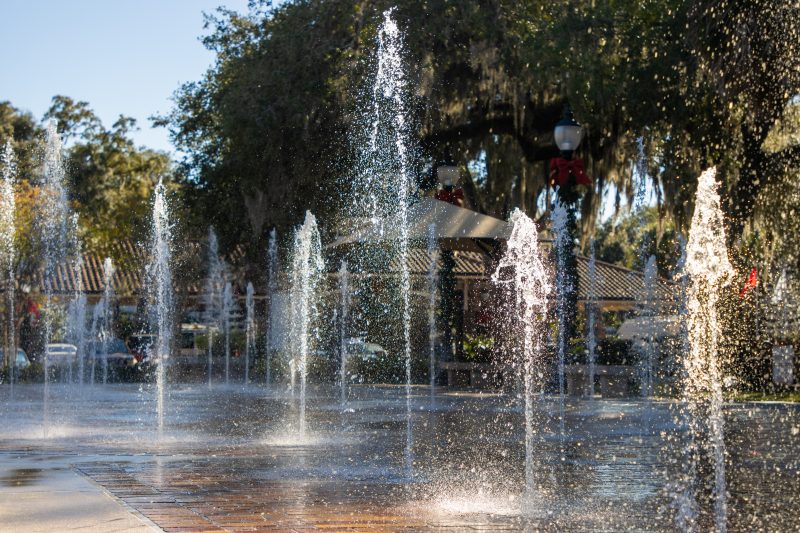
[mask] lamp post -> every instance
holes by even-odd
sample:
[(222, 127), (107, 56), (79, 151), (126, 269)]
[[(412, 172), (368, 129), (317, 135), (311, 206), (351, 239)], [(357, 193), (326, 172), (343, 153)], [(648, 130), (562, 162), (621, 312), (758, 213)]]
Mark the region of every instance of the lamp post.
[(449, 155), (446, 155), (442, 163), (436, 167), (436, 176), (441, 188), (437, 190), (435, 197), (438, 200), (444, 201), (460, 207), (464, 207), (464, 194), (463, 189), (456, 187), (460, 176), (458, 168), (452, 161)]
[(554, 140), (560, 152), (560, 157), (553, 158), (550, 163), (550, 185), (557, 188), (557, 196), (567, 213), (564, 239), (556, 239), (555, 252), (559, 269), (558, 275), (562, 281), (557, 284), (559, 304), (559, 351), (562, 364), (571, 338), (575, 336), (576, 330), (575, 326), (577, 314), (578, 283), (577, 259), (574, 248), (577, 231), (576, 210), (582, 188), (591, 185), (591, 181), (584, 171), (583, 161), (573, 157), (583, 138), (584, 129), (575, 119), (571, 109), (567, 104), (564, 109), (564, 117), (554, 126)]
[[(451, 360), (458, 351), (454, 345), (456, 318), (457, 307), (455, 300), (456, 285), (455, 272), (455, 258), (452, 250), (440, 249), (441, 268), (438, 281), (440, 298), (440, 325), (438, 329), (442, 332), (442, 359)], [(438, 188), (435, 196), (437, 200), (447, 202), (459, 207), (464, 207), (464, 194), (463, 189), (455, 187), (459, 179), (459, 170), (447, 153), (444, 159), (436, 168), (436, 177), (442, 188)]]

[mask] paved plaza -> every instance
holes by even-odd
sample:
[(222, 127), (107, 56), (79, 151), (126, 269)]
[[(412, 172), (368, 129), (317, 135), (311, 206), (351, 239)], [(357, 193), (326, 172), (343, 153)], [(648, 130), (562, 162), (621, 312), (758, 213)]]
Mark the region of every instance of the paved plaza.
[[(4, 529), (21, 531), (84, 530), (107, 531), (335, 531), (618, 530), (673, 531), (676, 500), (673, 489), (681, 464), (680, 434), (673, 403), (635, 400), (570, 401), (564, 406), (565, 424), (559, 424), (560, 403), (551, 396), (537, 401), (536, 495), (523, 499), (523, 424), (519, 399), (510, 394), (438, 393), (433, 403), (427, 388), (414, 388), (411, 432), (406, 423), (406, 405), (403, 387), (354, 387), (344, 411), (333, 388), (311, 388), (306, 435), (296, 433), (297, 402), (287, 390), (268, 392), (262, 387), (179, 385), (170, 391), (167, 426), (160, 440), (154, 427), (152, 391), (139, 385), (111, 385), (83, 389), (54, 385), (48, 416), (48, 437), (43, 439), (41, 386), (17, 386), (12, 393), (3, 387), (0, 463), (0, 519)], [(800, 525), (797, 510), (800, 480), (800, 410), (789, 404), (740, 404), (727, 406), (729, 530), (796, 530)]]

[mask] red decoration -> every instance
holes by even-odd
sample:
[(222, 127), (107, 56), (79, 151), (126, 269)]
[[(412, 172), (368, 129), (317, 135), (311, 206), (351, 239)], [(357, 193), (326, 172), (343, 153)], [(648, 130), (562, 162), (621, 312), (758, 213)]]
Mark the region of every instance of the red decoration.
[(459, 188), (453, 189), (441, 189), (436, 192), (435, 198), (438, 200), (450, 203), (459, 207), (464, 207), (464, 193), (463, 189)]
[(32, 300), (28, 300), (27, 304), (26, 309), (27, 314), (35, 316), (36, 320), (39, 320), (41, 317), (40, 307), (36, 302)]
[[(550, 185), (565, 188), (574, 185), (591, 185), (591, 180), (585, 173), (583, 161), (579, 159), (566, 159), (561, 157), (557, 157), (550, 160)], [(569, 179), (574, 176), (574, 183)]]
[(745, 284), (742, 288), (740, 292), (740, 298), (744, 298), (748, 291), (757, 287), (758, 281), (757, 269), (755, 266), (751, 271)]

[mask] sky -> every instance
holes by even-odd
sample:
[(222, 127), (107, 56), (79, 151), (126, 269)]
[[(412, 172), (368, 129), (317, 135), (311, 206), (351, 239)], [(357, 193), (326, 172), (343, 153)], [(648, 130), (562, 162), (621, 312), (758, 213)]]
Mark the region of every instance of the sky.
[(206, 33), (203, 27), (203, 12), (212, 12), (221, 5), (240, 12), (246, 12), (248, 0), (0, 0), (0, 101), (7, 100), (14, 106), (31, 112), (39, 120), (49, 106), (52, 96), (59, 94), (87, 101), (106, 127), (110, 127), (121, 113), (135, 118), (141, 130), (132, 134), (138, 145), (173, 152), (166, 129), (151, 127), (147, 117), (168, 112), (172, 107), (171, 96), (182, 83), (199, 80), (214, 60), (214, 54), (204, 48), (198, 38)]

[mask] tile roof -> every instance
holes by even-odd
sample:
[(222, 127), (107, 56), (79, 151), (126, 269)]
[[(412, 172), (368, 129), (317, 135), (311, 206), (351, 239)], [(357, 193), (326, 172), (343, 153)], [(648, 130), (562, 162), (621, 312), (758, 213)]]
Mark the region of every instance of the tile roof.
[[(94, 252), (83, 253), (82, 267), (79, 272), (66, 263), (59, 265), (52, 279), (47, 281), (42, 275), (39, 279), (39, 287), (42, 292), (49, 288), (54, 294), (67, 294), (75, 292), (80, 285), (86, 294), (102, 294), (104, 290), (104, 264), (105, 256)], [(145, 271), (148, 259), (148, 251), (146, 247), (132, 241), (121, 241), (114, 244), (108, 255), (113, 258), (114, 272), (112, 278), (112, 285), (117, 296), (133, 296), (141, 293), (145, 282)], [(241, 264), (245, 254), (244, 247), (240, 245), (223, 259), (235, 269)], [(204, 253), (202, 243), (190, 242), (184, 244), (184, 251), (189, 257)], [(190, 294), (198, 294), (202, 289), (203, 279), (190, 280), (185, 289)]]
[[(643, 273), (600, 261), (596, 261), (597, 280), (596, 293), (598, 301), (613, 301), (628, 302), (638, 300), (643, 290)], [(147, 254), (146, 248), (129, 241), (117, 243), (110, 255), (126, 259), (114, 261), (113, 287), (118, 296), (134, 296), (142, 291)], [(104, 291), (103, 256), (95, 253), (86, 253), (83, 257), (83, 266), (78, 274), (65, 265), (60, 265), (50, 287), (54, 293), (72, 293), (77, 289), (79, 274), (84, 293), (99, 295)], [(488, 256), (477, 251), (454, 251), (455, 275), (460, 278), (484, 279), (488, 277)], [(412, 275), (427, 275), (430, 259), (429, 252), (423, 248), (413, 248), (409, 250), (408, 263)], [(588, 257), (578, 255), (579, 300), (586, 300), (588, 293)], [(674, 300), (678, 286), (670, 281), (659, 279), (657, 294), (661, 301)], [(239, 246), (224, 259), (234, 270), (241, 264), (245, 254), (243, 246)], [(198, 294), (202, 291), (203, 279), (192, 279), (186, 287), (187, 294)], [(192, 242), (187, 244), (189, 256), (202, 253), (202, 243)], [(400, 265), (395, 258), (390, 265), (390, 271), (396, 271)], [(45, 286), (43, 279), (40, 283), (40, 289), (44, 292)]]
[[(634, 301), (639, 299), (643, 292), (644, 273), (596, 260), (596, 293), (598, 301)], [(487, 278), (487, 257), (483, 254), (471, 251), (454, 251), (455, 276), (467, 278)], [(410, 249), (408, 263), (412, 275), (427, 275), (430, 262), (430, 255), (426, 249)], [(586, 300), (589, 293), (588, 266), (589, 258), (578, 254), (578, 296), (580, 300)], [(677, 293), (677, 285), (670, 281), (659, 278), (656, 290), (657, 298), (663, 301), (674, 300)], [(392, 267), (397, 268), (398, 262), (394, 261)]]

